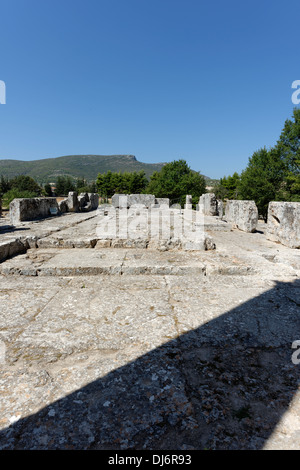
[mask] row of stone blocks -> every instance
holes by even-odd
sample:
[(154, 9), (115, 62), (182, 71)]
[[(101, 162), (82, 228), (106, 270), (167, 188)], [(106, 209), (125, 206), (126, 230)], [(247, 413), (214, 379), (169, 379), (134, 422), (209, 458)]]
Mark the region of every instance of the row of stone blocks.
[[(290, 248), (300, 248), (300, 202), (280, 202), (274, 201), (269, 203), (268, 210), (268, 214), (266, 230), (266, 238), (271, 241), (278, 242)], [(226, 204), (225, 217), (226, 221), (234, 227), (246, 232), (256, 232), (258, 221), (258, 211), (254, 201), (230, 200)]]
[(68, 197), (58, 203), (55, 197), (31, 198), (15, 198), (10, 204), (10, 221), (12, 225), (16, 225), (24, 221), (29, 221), (48, 217), (68, 212), (73, 212), (88, 211), (97, 209), (99, 204), (99, 195), (94, 193), (83, 193), (78, 196), (76, 192), (69, 192)]
[[(120, 209), (127, 209), (133, 206), (142, 206), (145, 208), (149, 209), (153, 207), (168, 208), (170, 207), (170, 202), (168, 198), (157, 198), (153, 195), (149, 194), (114, 194), (112, 197), (112, 204), (115, 208)], [(180, 210), (181, 206), (177, 205)]]

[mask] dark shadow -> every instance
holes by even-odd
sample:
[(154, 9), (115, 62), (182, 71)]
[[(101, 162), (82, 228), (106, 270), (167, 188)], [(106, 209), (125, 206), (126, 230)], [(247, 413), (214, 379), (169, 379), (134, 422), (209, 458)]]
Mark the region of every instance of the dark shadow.
[(0, 224), (0, 234), (14, 232), (25, 231), (30, 230), (30, 227), (22, 227), (18, 228), (12, 225), (5, 225), (1, 226)]
[(4, 449), (125, 449), (171, 450), (198, 449), (261, 449), (286, 411), (296, 391), (300, 368), (292, 362), (292, 343), (300, 338), (300, 280), (292, 283), (277, 282), (275, 287), (196, 329), (188, 332), (126, 365), (93, 382), (50, 405), (33, 415), (19, 421), (0, 433), (0, 446)]

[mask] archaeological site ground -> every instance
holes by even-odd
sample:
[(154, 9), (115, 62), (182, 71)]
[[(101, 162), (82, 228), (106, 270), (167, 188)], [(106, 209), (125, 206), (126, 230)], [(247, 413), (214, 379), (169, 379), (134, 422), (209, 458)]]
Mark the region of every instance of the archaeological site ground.
[(110, 205), (100, 205), (93, 195), (77, 196), (72, 192), (59, 206), (52, 200), (14, 200), (10, 214), (0, 217), (0, 446), (1, 450), (24, 449), (145, 449), (149, 450), (254, 449), (300, 449), (300, 407), (298, 351), (300, 345), (300, 264), (299, 203), (270, 203), (268, 224), (258, 219), (256, 205), (250, 201), (229, 201), (225, 210), (213, 195), (203, 195), (195, 211), (187, 195), (185, 208), (170, 207), (169, 201), (141, 195), (116, 195)]

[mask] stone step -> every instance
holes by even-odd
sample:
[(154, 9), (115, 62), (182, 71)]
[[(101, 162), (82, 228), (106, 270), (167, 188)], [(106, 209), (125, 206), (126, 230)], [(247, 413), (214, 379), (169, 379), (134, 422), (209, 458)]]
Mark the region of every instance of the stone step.
[(102, 250), (85, 248), (63, 249), (30, 249), (27, 253), (3, 262), (0, 266), (0, 273), (4, 275), (47, 276), (63, 276), (98, 275), (102, 274), (111, 275), (177, 275), (181, 276), (190, 275), (236, 275), (247, 275), (256, 272), (250, 266), (240, 261), (234, 263), (227, 259), (225, 260), (216, 255), (212, 257), (208, 252), (184, 252), (180, 251), (174, 252), (138, 249), (132, 250), (107, 248)]

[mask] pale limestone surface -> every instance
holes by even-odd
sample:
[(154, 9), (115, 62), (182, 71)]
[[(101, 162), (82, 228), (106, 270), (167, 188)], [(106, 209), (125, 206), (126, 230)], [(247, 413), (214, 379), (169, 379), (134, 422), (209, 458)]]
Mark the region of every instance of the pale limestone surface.
[(268, 221), (266, 237), (270, 240), (279, 242), (291, 248), (300, 248), (300, 202), (270, 202), (268, 209)]
[(225, 215), (225, 220), (229, 223), (234, 227), (246, 232), (255, 232), (257, 227), (258, 221), (258, 210), (254, 201), (242, 200), (229, 200), (226, 202)]
[(13, 225), (17, 225), (24, 221), (33, 220), (41, 218), (49, 217), (51, 214), (51, 209), (59, 210), (58, 205), (56, 198), (52, 197), (38, 197), (34, 198), (15, 198), (10, 204), (10, 223)]
[[(217, 246), (214, 251), (186, 252), (176, 249), (160, 251), (156, 247), (140, 248), (105, 248), (91, 243), (99, 216), (72, 215), (55, 219), (56, 227), (50, 220), (30, 226), (30, 236), (37, 236), (36, 243), (24, 253), (0, 263), (0, 448), (5, 449), (156, 449), (300, 449), (299, 394), (299, 366), (292, 362), (292, 342), (300, 339), (300, 252), (265, 239), (265, 224), (259, 223), (255, 234), (230, 229), (219, 221), (206, 220), (206, 230)], [(39, 247), (40, 240), (52, 239), (52, 246)], [(0, 238), (17, 234), (0, 232)], [(70, 239), (69, 249), (64, 245)]]

